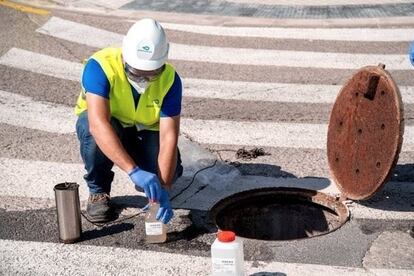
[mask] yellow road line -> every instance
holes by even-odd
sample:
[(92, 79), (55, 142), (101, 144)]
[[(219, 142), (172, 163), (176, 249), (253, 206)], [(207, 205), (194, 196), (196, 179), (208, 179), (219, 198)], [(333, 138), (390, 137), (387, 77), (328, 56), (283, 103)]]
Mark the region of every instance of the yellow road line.
[(50, 11), (42, 9), (35, 8), (28, 6), (11, 2), (9, 1), (4, 0), (0, 0), (0, 5), (15, 9), (26, 13), (38, 14), (39, 15), (47, 15), (51, 12)]

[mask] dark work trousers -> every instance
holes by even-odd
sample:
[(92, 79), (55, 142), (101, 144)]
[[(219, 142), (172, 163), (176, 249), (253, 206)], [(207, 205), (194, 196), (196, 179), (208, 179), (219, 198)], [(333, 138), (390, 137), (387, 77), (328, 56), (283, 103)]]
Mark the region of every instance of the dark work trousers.
[[(76, 125), (76, 130), (80, 145), (80, 151), (86, 170), (84, 177), (89, 188), (90, 194), (106, 193), (110, 194), (114, 173), (112, 169), (114, 163), (101, 152), (89, 130), (89, 125), (87, 111), (85, 111), (79, 115)], [(111, 124), (119, 138), (122, 144), (130, 156), (141, 169), (157, 174), (159, 146), (159, 132), (146, 130), (139, 131), (134, 127), (123, 128), (119, 121), (115, 118), (111, 118)], [(183, 170), (179, 150), (178, 155), (177, 165), (175, 173), (174, 181), (182, 175)]]

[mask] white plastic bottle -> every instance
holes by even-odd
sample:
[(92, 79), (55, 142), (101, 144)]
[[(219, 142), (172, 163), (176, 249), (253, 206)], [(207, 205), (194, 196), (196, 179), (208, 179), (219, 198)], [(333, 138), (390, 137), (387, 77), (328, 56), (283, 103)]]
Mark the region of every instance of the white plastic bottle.
[(239, 276), (244, 275), (244, 262), (243, 243), (241, 238), (237, 237), (234, 232), (228, 231), (219, 231), (216, 239), (213, 243), (211, 247), (212, 263), (212, 276)]
[(167, 231), (166, 225), (160, 221), (156, 220), (156, 215), (160, 207), (159, 203), (155, 202), (150, 202), (149, 210), (148, 210), (145, 218), (145, 222), (146, 242), (149, 243), (162, 243), (166, 241), (167, 237), (166, 233)]

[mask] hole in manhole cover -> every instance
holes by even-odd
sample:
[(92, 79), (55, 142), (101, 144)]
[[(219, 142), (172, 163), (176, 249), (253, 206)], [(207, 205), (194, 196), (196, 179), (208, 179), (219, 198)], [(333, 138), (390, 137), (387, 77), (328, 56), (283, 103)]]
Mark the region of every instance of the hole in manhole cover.
[(329, 233), (341, 227), (349, 218), (349, 210), (344, 204), (335, 198), (326, 194), (309, 190), (294, 188), (262, 188), (238, 193), (224, 199), (215, 204), (210, 213), (212, 220), (220, 230), (232, 230), (239, 236), (252, 239), (269, 240), (287, 240), (308, 238)]

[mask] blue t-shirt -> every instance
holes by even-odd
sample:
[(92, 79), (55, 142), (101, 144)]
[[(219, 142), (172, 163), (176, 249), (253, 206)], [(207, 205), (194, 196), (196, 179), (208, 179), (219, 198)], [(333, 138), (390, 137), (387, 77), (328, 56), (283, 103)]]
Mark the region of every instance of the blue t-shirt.
[[(87, 92), (95, 94), (103, 97), (109, 99), (110, 88), (110, 84), (103, 70), (97, 61), (93, 59), (89, 59), (84, 68), (82, 79), (82, 86)], [(161, 108), (160, 115), (162, 117), (170, 117), (179, 115), (181, 112), (182, 88), (182, 84), (179, 75), (175, 72), (175, 78), (173, 84), (169, 90), (164, 98)], [(140, 95), (131, 85), (131, 88), (135, 102), (135, 106), (137, 106), (139, 99)]]

